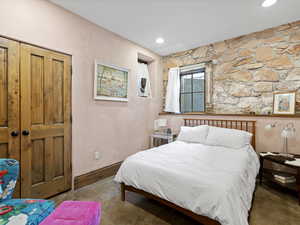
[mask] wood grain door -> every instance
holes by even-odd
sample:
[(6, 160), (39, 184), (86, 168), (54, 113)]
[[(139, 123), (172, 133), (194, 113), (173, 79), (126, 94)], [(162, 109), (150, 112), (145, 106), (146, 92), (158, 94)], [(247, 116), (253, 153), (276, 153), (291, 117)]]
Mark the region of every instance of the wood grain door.
[[(13, 158), (19, 160), (20, 158), (20, 134), (19, 105), (19, 43), (0, 37), (0, 158)], [(20, 191), (20, 186), (18, 182), (14, 195), (15, 197), (19, 197)]]
[(21, 44), (21, 117), (21, 197), (46, 198), (67, 190), (71, 188), (71, 101), (71, 57), (67, 55), (62, 54), (24, 44)]

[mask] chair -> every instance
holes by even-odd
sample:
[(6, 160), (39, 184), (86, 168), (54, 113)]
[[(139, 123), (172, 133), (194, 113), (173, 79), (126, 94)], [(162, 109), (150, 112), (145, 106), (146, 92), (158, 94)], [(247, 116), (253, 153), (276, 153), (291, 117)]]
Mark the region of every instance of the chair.
[(17, 181), (19, 170), (19, 162), (13, 159), (0, 159), (0, 225), (37, 225), (51, 213), (54, 209), (55, 205), (53, 201), (46, 200), (32, 199), (12, 199), (12, 195)]

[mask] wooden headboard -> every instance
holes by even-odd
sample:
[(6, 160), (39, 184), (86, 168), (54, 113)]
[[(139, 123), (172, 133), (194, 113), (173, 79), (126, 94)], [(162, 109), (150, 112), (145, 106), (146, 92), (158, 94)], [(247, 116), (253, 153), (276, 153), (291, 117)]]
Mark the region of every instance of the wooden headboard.
[(195, 126), (206, 125), (218, 127), (234, 129), (246, 131), (253, 134), (252, 141), (251, 143), (254, 149), (256, 149), (256, 144), (255, 142), (256, 138), (255, 133), (256, 135), (256, 121), (238, 120), (230, 120), (212, 119), (184, 119), (184, 126), (188, 126), (192, 127)]

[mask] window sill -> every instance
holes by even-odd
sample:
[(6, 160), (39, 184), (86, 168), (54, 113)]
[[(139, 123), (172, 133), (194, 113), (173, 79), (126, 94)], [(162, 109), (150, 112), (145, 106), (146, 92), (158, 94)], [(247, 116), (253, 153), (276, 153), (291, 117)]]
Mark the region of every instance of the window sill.
[(234, 116), (243, 117), (271, 117), (288, 118), (300, 118), (300, 114), (288, 115), (278, 115), (274, 114), (270, 115), (261, 115), (243, 114), (217, 114), (201, 112), (182, 113), (176, 114), (174, 113), (163, 112), (159, 113), (160, 116), (164, 116), (168, 115), (173, 116), (190, 116), (194, 115), (207, 116), (226, 116), (230, 117)]

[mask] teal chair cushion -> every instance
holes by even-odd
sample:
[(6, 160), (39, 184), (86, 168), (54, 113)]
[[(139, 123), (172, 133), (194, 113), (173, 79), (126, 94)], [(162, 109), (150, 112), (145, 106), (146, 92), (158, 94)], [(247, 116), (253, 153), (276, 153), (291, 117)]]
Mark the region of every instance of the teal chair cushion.
[(3, 200), (11, 199), (17, 180), (19, 173), (19, 164), (17, 160), (11, 159), (0, 159), (0, 201), (5, 201)]
[(19, 172), (19, 161), (12, 159), (0, 159), (0, 225), (37, 225), (51, 213), (54, 209), (55, 205), (53, 201), (46, 200), (30, 199), (12, 199), (12, 195), (16, 184)]
[(37, 225), (49, 215), (54, 209), (55, 205), (53, 201), (46, 200), (28, 199), (12, 199), (0, 202), (0, 225)]

